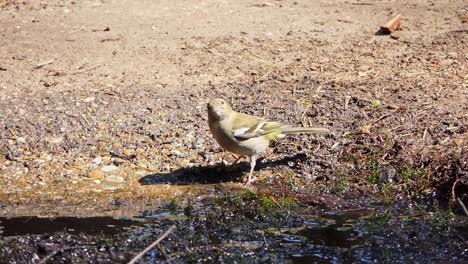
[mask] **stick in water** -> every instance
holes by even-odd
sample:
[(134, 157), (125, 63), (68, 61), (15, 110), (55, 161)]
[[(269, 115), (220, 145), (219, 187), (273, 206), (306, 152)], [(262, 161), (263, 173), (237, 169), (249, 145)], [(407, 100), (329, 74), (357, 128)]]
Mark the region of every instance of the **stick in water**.
[(468, 216), (468, 211), (462, 200), (459, 198), (457, 198), (457, 200), (462, 208), (466, 215)]
[(164, 233), (154, 242), (146, 248), (131, 260), (128, 264), (132, 264), (137, 263), (135, 262), (147, 253), (147, 252), (157, 245), (171, 233), (173, 232), (173, 231), (176, 227), (176, 225), (171, 225), (168, 230)]

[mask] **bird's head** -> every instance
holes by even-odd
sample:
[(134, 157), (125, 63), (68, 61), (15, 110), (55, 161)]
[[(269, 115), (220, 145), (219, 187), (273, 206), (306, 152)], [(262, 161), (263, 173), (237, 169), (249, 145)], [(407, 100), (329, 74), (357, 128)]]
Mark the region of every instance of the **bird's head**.
[(215, 98), (210, 101), (207, 106), (209, 115), (210, 116), (217, 119), (222, 119), (226, 117), (232, 110), (231, 106), (228, 104), (226, 100), (218, 98)]

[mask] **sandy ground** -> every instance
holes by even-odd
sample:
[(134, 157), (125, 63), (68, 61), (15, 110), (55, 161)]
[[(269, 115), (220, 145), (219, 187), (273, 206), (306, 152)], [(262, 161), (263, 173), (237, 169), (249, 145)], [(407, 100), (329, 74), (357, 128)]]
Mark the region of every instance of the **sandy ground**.
[[(359, 196), (383, 191), (370, 183), (373, 160), (379, 167), (378, 177), (385, 185), (389, 178), (405, 175), (406, 167), (417, 168), (425, 177), (418, 192), (466, 198), (467, 142), (468, 6), (465, 1), (389, 1), (385, 0), (307, 1), (296, 0), (264, 1), (125, 1), (29, 1), (3, 2), (0, 16), (0, 215), (54, 214), (128, 214), (146, 206), (150, 207), (176, 195), (211, 195), (221, 188), (237, 189), (246, 168), (243, 163), (236, 172), (218, 165), (223, 158), (230, 162), (234, 158), (221, 152), (206, 128), (206, 104), (211, 97), (228, 98), (237, 110), (296, 125), (325, 126), (334, 132), (328, 136), (297, 136), (277, 146), (257, 173), (260, 179), (258, 188), (280, 193), (287, 187), (290, 193), (311, 204), (330, 205), (325, 201), (304, 194), (336, 195), (335, 200), (345, 199), (340, 191), (360, 190)], [(374, 35), (380, 26), (396, 14), (402, 14), (402, 29), (389, 36)]]

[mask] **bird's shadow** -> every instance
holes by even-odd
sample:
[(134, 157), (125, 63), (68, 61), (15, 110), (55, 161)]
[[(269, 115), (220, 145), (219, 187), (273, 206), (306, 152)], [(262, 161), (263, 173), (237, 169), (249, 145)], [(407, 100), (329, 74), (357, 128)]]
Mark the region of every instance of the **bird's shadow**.
[[(246, 162), (242, 162), (234, 165), (229, 165), (219, 164), (212, 166), (201, 166), (182, 168), (176, 170), (168, 173), (157, 173), (146, 175), (138, 180), (140, 184), (145, 185), (165, 184), (182, 185), (195, 184), (193, 183), (202, 184), (213, 184), (226, 182), (239, 181), (242, 176), (249, 170), (249, 164)], [(307, 160), (307, 155), (300, 153), (293, 156), (283, 158), (278, 160), (258, 162), (255, 168), (257, 170), (264, 168), (276, 167), (289, 164), (287, 162), (303, 161)]]

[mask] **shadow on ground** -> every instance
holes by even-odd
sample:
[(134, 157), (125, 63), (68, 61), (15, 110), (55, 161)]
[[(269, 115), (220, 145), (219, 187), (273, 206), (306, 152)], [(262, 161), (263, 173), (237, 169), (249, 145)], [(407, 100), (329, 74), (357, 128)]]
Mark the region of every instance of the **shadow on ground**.
[[(139, 183), (143, 185), (162, 184), (184, 185), (196, 183), (201, 184), (211, 184), (236, 181), (241, 181), (242, 175), (247, 175), (249, 168), (248, 162), (241, 162), (231, 166), (222, 164), (218, 164), (214, 166), (200, 166), (184, 168), (181, 168), (169, 173), (159, 173), (146, 175), (139, 179)], [(263, 159), (257, 160), (257, 165), (255, 169), (259, 170), (263, 168), (268, 168), (286, 165), (291, 161), (303, 161), (307, 160), (307, 156), (302, 153), (292, 156), (283, 158), (278, 160), (270, 161), (260, 161)]]

